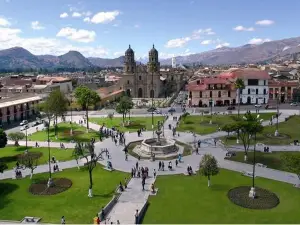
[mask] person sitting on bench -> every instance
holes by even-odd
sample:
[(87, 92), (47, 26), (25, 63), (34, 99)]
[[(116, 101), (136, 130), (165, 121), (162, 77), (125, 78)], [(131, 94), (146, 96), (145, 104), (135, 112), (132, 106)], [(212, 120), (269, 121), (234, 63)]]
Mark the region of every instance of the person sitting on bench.
[(188, 175), (192, 175), (193, 173), (192, 167), (190, 166), (188, 166), (187, 169)]
[(124, 190), (124, 188), (121, 182), (120, 181), (119, 188), (120, 192), (123, 192)]
[(54, 172), (58, 172), (59, 170), (59, 168), (57, 164), (53, 166), (53, 170)]
[(54, 156), (52, 156), (52, 161), (50, 162), (55, 163), (56, 163), (56, 160)]
[(153, 182), (151, 185), (151, 189), (152, 193), (155, 193), (155, 187)]

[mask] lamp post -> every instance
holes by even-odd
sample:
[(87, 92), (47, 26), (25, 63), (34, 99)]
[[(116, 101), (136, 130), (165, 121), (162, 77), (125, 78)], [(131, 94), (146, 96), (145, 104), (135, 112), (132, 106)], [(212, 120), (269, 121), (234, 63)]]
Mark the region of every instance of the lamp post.
[(50, 118), (49, 121), (47, 123), (47, 134), (48, 150), (48, 159), (49, 173), (49, 177), (47, 185), (49, 187), (53, 186), (52, 185), (52, 180), (51, 165), (51, 158), (50, 143)]
[(70, 97), (71, 98), (70, 101), (71, 117), (71, 119), (70, 123), (71, 127), (70, 131), (70, 135), (73, 136), (73, 131), (72, 118), (73, 120), (72, 115), (72, 93)]
[(212, 109), (213, 105), (212, 107), (213, 103), (213, 99), (210, 99), (209, 102), (211, 110), (210, 109), (211, 113), (211, 117), (210, 124), (212, 124)]
[(276, 96), (277, 105), (277, 109), (276, 120), (277, 118), (276, 125), (276, 130), (274, 135), (277, 137), (279, 134), (278, 128), (278, 124), (279, 110), (279, 94), (277, 91), (277, 98)]
[(152, 100), (151, 98), (152, 106), (152, 125), (153, 137), (154, 139), (154, 98), (153, 100), (154, 96), (154, 84), (153, 82), (154, 78), (154, 74), (155, 66), (152, 62), (151, 66), (152, 78), (151, 82), (152, 86), (152, 90), (150, 92), (151, 96)]

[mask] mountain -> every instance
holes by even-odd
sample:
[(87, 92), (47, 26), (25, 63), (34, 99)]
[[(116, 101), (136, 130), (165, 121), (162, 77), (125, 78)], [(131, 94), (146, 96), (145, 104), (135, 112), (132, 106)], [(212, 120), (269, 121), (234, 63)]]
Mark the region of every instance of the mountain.
[(81, 69), (94, 67), (94, 65), (86, 58), (80, 53), (76, 51), (70, 51), (64, 55), (58, 56), (60, 65), (63, 67), (76, 68), (77, 68)]
[(91, 57), (87, 59), (94, 65), (100, 67), (122, 67), (124, 62), (124, 56), (120, 56), (120, 57), (114, 59), (102, 58)]
[[(240, 47), (232, 48), (226, 47), (205, 52), (186, 56), (180, 56), (176, 57), (176, 63), (181, 64), (200, 63), (210, 65), (233, 64), (254, 63), (267, 61), (272, 59), (281, 55), (286, 55), (290, 52), (294, 53), (296, 52), (300, 52), (299, 46), (300, 42), (300, 37), (295, 37), (297, 38), (292, 38), (274, 41), (266, 42), (262, 44), (258, 45), (248, 44)], [(162, 65), (171, 65), (171, 58), (160, 61)]]

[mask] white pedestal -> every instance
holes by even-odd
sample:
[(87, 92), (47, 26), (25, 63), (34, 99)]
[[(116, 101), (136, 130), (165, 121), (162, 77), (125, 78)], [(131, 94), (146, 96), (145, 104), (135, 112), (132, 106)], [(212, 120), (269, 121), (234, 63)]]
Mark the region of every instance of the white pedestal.
[(276, 136), (274, 137), (278, 137), (279, 135), (279, 134), (278, 130), (276, 130), (274, 135)]
[(70, 135), (73, 136), (73, 129), (71, 127), (70, 131)]
[(209, 124), (212, 124), (212, 120), (210, 120)]
[(247, 155), (244, 155), (244, 161), (247, 161)]
[(47, 186), (48, 188), (54, 185), (53, 184), (52, 178), (49, 178), (48, 181)]
[(249, 192), (249, 198), (253, 198), (254, 199), (256, 195), (255, 188), (256, 187), (251, 187), (251, 188)]
[(237, 138), (236, 143), (239, 144), (239, 139), (238, 140)]
[(88, 197), (91, 197), (89, 198), (93, 197), (92, 189), (89, 189), (88, 193)]

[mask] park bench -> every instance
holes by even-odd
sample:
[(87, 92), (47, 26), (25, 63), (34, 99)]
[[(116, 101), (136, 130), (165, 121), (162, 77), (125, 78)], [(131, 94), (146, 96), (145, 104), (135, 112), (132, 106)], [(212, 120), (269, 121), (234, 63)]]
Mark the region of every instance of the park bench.
[(267, 166), (261, 163), (256, 163), (257, 168), (258, 167), (267, 168)]
[[(245, 171), (241, 174), (244, 175), (242, 176), (253, 177), (253, 172)], [(256, 178), (256, 175), (255, 176)]]

